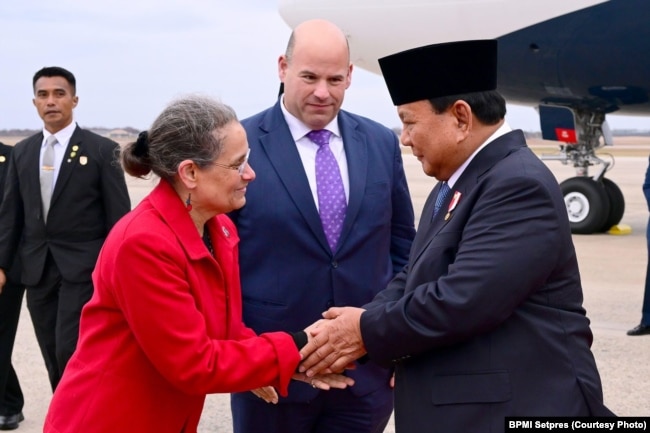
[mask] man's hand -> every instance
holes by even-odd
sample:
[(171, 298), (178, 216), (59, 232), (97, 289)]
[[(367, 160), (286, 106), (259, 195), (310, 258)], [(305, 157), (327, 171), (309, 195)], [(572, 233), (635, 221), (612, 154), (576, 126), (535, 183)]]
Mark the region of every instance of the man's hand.
[(334, 307), (323, 313), (323, 317), (331, 320), (319, 322), (318, 326), (311, 325), (308, 329), (311, 336), (307, 344), (300, 351), (303, 359), (298, 370), (305, 373), (309, 378), (321, 373), (342, 372), (354, 361), (366, 353), (363, 343), (360, 328), (360, 317), (364, 310), (360, 308), (348, 307)]
[(319, 320), (310, 325), (306, 328), (305, 327), (304, 331), (307, 335), (308, 341), (311, 341), (313, 337), (313, 331), (323, 324), (328, 322), (324, 319), (319, 319)]

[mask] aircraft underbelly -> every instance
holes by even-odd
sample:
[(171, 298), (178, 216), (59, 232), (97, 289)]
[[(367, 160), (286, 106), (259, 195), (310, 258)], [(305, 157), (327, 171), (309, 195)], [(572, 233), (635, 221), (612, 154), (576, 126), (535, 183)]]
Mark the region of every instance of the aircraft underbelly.
[(428, 44), (458, 40), (494, 38), (567, 13), (604, 2), (604, 0), (555, 0), (533, 1), (511, 0), (284, 0), (279, 0), (280, 16), (292, 27), (309, 18), (322, 18), (330, 20), (340, 26), (349, 36), (352, 60), (355, 65), (376, 73), (380, 73), (377, 61), (380, 57), (410, 48)]

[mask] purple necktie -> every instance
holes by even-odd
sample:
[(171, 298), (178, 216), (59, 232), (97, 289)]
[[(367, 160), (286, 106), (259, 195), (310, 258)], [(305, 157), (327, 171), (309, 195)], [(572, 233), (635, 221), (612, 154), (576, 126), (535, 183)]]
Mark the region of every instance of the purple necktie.
[(310, 131), (307, 135), (313, 142), (320, 147), (317, 151), (315, 160), (317, 191), (320, 217), (327, 240), (332, 251), (334, 251), (341, 233), (346, 211), (346, 199), (339, 167), (329, 145), (329, 140), (332, 133), (327, 130)]

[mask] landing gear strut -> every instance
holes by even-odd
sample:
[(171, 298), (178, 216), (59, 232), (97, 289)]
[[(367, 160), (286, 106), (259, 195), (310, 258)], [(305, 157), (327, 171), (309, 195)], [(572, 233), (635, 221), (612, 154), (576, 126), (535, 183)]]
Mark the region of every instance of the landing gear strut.
[[(542, 160), (557, 160), (565, 164), (571, 163), (576, 169), (577, 176), (568, 179), (560, 183), (566, 206), (572, 233), (587, 234), (605, 232), (621, 221), (625, 207), (624, 197), (619, 187), (612, 180), (603, 177), (613, 162), (603, 160), (594, 154), (597, 148), (611, 144), (611, 137), (605, 122), (605, 113), (558, 106), (544, 105), (539, 107), (543, 138), (553, 140), (564, 141), (560, 146), (560, 154), (542, 155)], [(588, 175), (590, 166), (602, 166), (593, 176)]]

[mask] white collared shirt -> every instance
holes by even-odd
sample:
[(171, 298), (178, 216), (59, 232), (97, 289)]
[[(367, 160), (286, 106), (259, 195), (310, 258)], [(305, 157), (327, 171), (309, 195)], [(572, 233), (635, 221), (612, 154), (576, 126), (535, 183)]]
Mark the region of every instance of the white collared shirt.
[(56, 182), (61, 164), (64, 157), (64, 153), (68, 145), (72, 135), (77, 126), (75, 121), (73, 121), (66, 127), (54, 134), (52, 134), (44, 128), (42, 132), (44, 137), (41, 146), (39, 163), (40, 162), (39, 168), (43, 166), (43, 157), (48, 137), (54, 135), (58, 142), (53, 146), (54, 152), (54, 162), (53, 185), (56, 185)]
[[(284, 107), (284, 94), (280, 104), (286, 121), (297, 147), (306, 174), (316, 207), (318, 210), (318, 198), (316, 181), (315, 158), (319, 146), (311, 141), (306, 134), (312, 131)], [(338, 124), (337, 116), (324, 128), (333, 133), (330, 142), (330, 147), (338, 164), (343, 184), (346, 200), (349, 201), (349, 177), (347, 161), (342, 138)]]
[(512, 131), (511, 127), (504, 121), (502, 125), (480, 146), (470, 155), (467, 159), (452, 175), (447, 182), (449, 186), (453, 189), (453, 187), (456, 182), (460, 177), (466, 168), (478, 153), (486, 146), (490, 143), (495, 140), (499, 137), (508, 133)]

